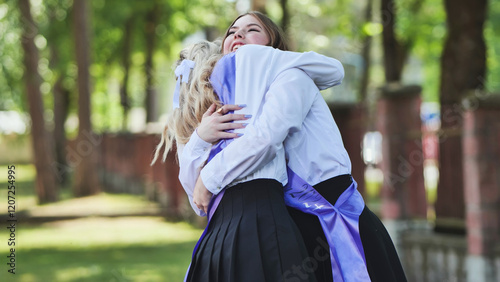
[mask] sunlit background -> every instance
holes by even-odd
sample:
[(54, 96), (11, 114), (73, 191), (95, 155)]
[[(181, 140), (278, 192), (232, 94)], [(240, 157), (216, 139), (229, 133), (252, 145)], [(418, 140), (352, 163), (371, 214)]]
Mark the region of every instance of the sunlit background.
[[(35, 189), (36, 173), (33, 163), (32, 124), (23, 77), (27, 71), (23, 61), (23, 28), (25, 24), (39, 54), (37, 71), (40, 77), (39, 89), (42, 97), (44, 126), (49, 134), (57, 139), (56, 132), (62, 132), (66, 144), (59, 150), (68, 155), (79, 132), (78, 99), (78, 68), (75, 51), (75, 38), (81, 31), (74, 23), (73, 0), (29, 0), (33, 22), (26, 20), (21, 14), (18, 0), (1, 0), (0, 5), (0, 179), (1, 186), (0, 215), (4, 215), (0, 232), (0, 281), (181, 281), (189, 262), (192, 249), (202, 230), (204, 220), (195, 219), (187, 206), (180, 217), (172, 217), (165, 203), (186, 204), (146, 189), (130, 192), (103, 188), (101, 193), (84, 197), (74, 197), (75, 167), (65, 162), (64, 177), (59, 178), (58, 202), (42, 204)], [(314, 51), (339, 59), (345, 67), (346, 75), (342, 85), (323, 92), (324, 99), (331, 105), (365, 103), (372, 114), (381, 88), (386, 82), (384, 74), (382, 33), (388, 16), (380, 12), (380, 0), (280, 0), (150, 0), (146, 1), (88, 0), (86, 14), (88, 23), (91, 123), (93, 132), (99, 135), (141, 136), (145, 134), (159, 135), (170, 108), (175, 79), (172, 67), (181, 49), (194, 41), (218, 39), (237, 15), (257, 7), (285, 29), (292, 49), (296, 51)], [(394, 7), (396, 37), (408, 50), (399, 84), (422, 86), (420, 115), (423, 129), (427, 134), (422, 141), (427, 160), (424, 164), (425, 187), (430, 208), (426, 217), (432, 222), (435, 216), (433, 208), (439, 176), (437, 153), (438, 140), (435, 134), (440, 128), (440, 106), (441, 57), (447, 33), (446, 13), (443, 0), (399, 0)], [(489, 1), (484, 26), (487, 71), (485, 77), (479, 77), (482, 88), (489, 93), (500, 93), (500, 1)], [(365, 164), (366, 198), (376, 211), (380, 204), (380, 188), (384, 177), (378, 166), (382, 159), (382, 135), (371, 120), (361, 143), (363, 160)], [(7, 204), (8, 168), (11, 164), (16, 166), (16, 214), (26, 220), (17, 222), (16, 241), (16, 275), (9, 275), (6, 263), (8, 230), (3, 227), (8, 217)], [(147, 95), (154, 101), (148, 104)]]

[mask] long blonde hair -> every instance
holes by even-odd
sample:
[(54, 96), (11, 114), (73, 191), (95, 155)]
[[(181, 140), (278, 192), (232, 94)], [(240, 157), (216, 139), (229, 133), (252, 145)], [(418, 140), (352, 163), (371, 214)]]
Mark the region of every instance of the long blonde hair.
[(212, 42), (202, 41), (191, 45), (182, 50), (176, 65), (177, 66), (185, 59), (194, 61), (195, 65), (191, 72), (188, 82), (180, 84), (179, 95), (179, 108), (176, 108), (168, 115), (166, 124), (164, 128), (160, 142), (156, 147), (154, 157), (151, 164), (155, 163), (163, 146), (165, 147), (161, 161), (165, 162), (168, 152), (172, 149), (174, 141), (178, 144), (186, 144), (190, 137), (201, 121), (203, 115), (214, 102), (219, 106), (222, 105), (217, 96), (214, 92), (209, 79), (215, 65), (222, 56), (220, 49), (221, 41)]

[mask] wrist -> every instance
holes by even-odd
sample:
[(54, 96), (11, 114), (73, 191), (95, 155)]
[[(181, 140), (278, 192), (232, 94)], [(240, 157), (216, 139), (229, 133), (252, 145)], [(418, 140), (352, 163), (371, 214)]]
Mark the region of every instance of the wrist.
[(197, 130), (195, 130), (191, 136), (189, 141), (184, 149), (186, 149), (202, 153), (207, 151), (211, 149), (212, 145), (211, 143), (207, 142), (201, 138), (198, 134)]
[(200, 139), (207, 143), (213, 143), (213, 141), (207, 136), (206, 135), (205, 131), (202, 129), (198, 128), (194, 130)]
[(213, 178), (215, 177), (214, 173), (207, 169), (203, 168), (200, 172), (199, 178), (202, 182), (204, 186), (208, 191), (214, 195), (215, 195), (219, 194), (222, 190), (222, 185), (215, 184), (218, 182)]

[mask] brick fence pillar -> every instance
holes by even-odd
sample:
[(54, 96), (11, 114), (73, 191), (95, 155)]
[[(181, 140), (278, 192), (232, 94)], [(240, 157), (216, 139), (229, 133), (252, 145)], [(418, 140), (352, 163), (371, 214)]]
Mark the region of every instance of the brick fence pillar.
[(382, 200), (381, 213), (382, 218), (387, 219), (400, 220), (418, 218), (426, 218), (427, 212), (427, 203), (424, 183), (423, 168), (424, 159), (422, 147), (421, 120), (420, 116), (421, 96), (421, 86), (414, 86), (389, 85), (379, 89), (380, 98), (377, 103), (377, 128), (383, 136), (382, 147), (383, 156), (380, 165), (384, 178), (381, 193)]
[(464, 171), (463, 165), (462, 141), (463, 127), (463, 114), (460, 102), (450, 104), (441, 103), (440, 110), (441, 121), (438, 133), (439, 143), (439, 178), (437, 188), (437, 197), (434, 205), (436, 217), (434, 230), (437, 232), (444, 233), (465, 234), (465, 212), (463, 175)]
[(366, 108), (361, 104), (349, 104), (329, 103), (329, 107), (341, 134), (344, 146), (349, 154), (352, 166), (352, 170), (351, 174), (358, 184), (358, 191), (365, 197), (365, 177), (364, 175), (366, 167), (362, 155), (362, 148), (361, 146), (364, 135), (366, 132)]
[(491, 258), (495, 256), (499, 257), (500, 241), (500, 95), (490, 95), (486, 97), (480, 97), (476, 95), (463, 99), (464, 111), (463, 136), (463, 160), (464, 172), (463, 176), (465, 195), (467, 240), (468, 244), (468, 273), (469, 281), (495, 281), (494, 275), (495, 264)]

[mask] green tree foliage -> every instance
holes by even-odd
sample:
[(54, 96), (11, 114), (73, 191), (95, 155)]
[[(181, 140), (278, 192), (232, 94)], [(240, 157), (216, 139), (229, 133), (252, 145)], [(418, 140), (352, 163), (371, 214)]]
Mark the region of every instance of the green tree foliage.
[[(145, 44), (144, 40), (145, 16), (156, 1), (91, 0), (92, 42), (92, 117), (97, 131), (109, 130), (116, 131), (122, 128), (123, 109), (120, 104), (119, 86), (124, 77), (123, 60), (123, 40), (126, 22), (132, 19), (133, 27), (128, 88), (131, 107), (143, 107), (145, 78), (143, 72)], [(363, 38), (368, 35), (373, 37), (371, 89), (383, 83), (381, 63), (380, 36), (384, 22), (379, 10), (379, 1), (374, 1), (372, 22), (365, 22), (363, 15), (367, 0), (360, 1), (288, 0), (290, 16), (290, 34), (293, 48), (298, 51), (313, 50), (333, 55), (343, 52), (359, 54), (363, 46)], [(182, 47), (183, 39), (198, 31), (207, 32), (213, 29), (221, 33), (238, 13), (236, 9), (237, 1), (223, 0), (158, 0), (160, 19), (155, 31), (157, 37), (155, 53), (155, 81), (160, 96), (164, 96), (172, 82), (171, 64)], [(437, 101), (440, 75), (439, 60), (447, 30), (442, 0), (398, 0), (396, 4), (397, 19), (396, 28), (397, 37), (402, 40), (413, 39), (410, 54), (411, 64), (417, 63), (417, 74), (410, 69), (403, 77), (404, 81), (422, 81), (424, 99)], [(76, 113), (75, 93), (76, 66), (73, 51), (71, 30), (72, 0), (32, 1), (34, 19), (38, 25), (36, 42), (41, 54), (39, 71), (43, 79), (42, 92), (49, 119), (53, 107), (52, 86), (61, 75), (65, 86), (70, 91), (70, 115)], [(21, 83), (23, 72), (21, 47), (19, 49), (20, 31), (20, 22), (15, 0), (4, 0), (0, 5), (0, 110), (14, 109), (23, 112), (27, 111)], [(488, 70), (485, 82), (487, 91), (496, 92), (500, 90), (500, 32), (500, 2), (489, 1), (487, 22), (485, 28), (485, 35), (488, 48)], [(282, 12), (279, 0), (268, 0), (266, 8), (270, 17), (277, 22), (281, 21)], [(58, 60), (54, 64), (51, 54), (51, 46), (57, 46)], [(419, 13), (413, 12), (416, 3), (420, 3)]]
[[(297, 50), (317, 50), (325, 53), (336, 54), (340, 51), (359, 54), (363, 46), (363, 37), (368, 35), (374, 37), (374, 43), (372, 52), (373, 68), (370, 84), (371, 88), (383, 85), (383, 69), (381, 63), (382, 56), (380, 35), (384, 26), (384, 16), (380, 11), (380, 1), (374, 1), (373, 21), (369, 22), (364, 22), (363, 11), (367, 1), (357, 1), (342, 0), (334, 1), (295, 0), (289, 0), (292, 26), (290, 34)], [(423, 100), (428, 101), (439, 101), (440, 59), (447, 30), (446, 21), (446, 14), (442, 0), (397, 0), (394, 8), (397, 16), (395, 29), (397, 38), (402, 41), (410, 43), (409, 58), (403, 77), (403, 83), (419, 83), (423, 88)], [(487, 57), (488, 71), (485, 80), (486, 89), (491, 92), (500, 92), (500, 84), (500, 36), (500, 1), (489, 1), (488, 18), (485, 28), (485, 34), (488, 50)], [(275, 4), (269, 11), (272, 17), (279, 19), (281, 13)]]
[[(159, 9), (159, 24), (155, 27), (156, 43), (154, 60), (159, 64), (153, 75), (156, 83), (161, 90), (165, 90), (165, 82), (172, 78), (170, 66), (181, 48), (183, 39), (199, 30), (213, 29), (222, 31), (231, 20), (238, 14), (235, 9), (235, 3), (222, 0), (211, 1), (195, 0), (124, 1), (116, 0), (94, 0), (90, 3), (92, 30), (91, 28), (92, 44), (91, 49), (92, 65), (90, 70), (92, 78), (92, 118), (97, 131), (121, 129), (122, 119), (122, 111), (117, 86), (123, 77), (122, 61), (124, 28), (127, 21), (132, 19), (133, 29), (131, 52), (131, 78), (129, 82), (131, 107), (142, 107), (144, 98), (144, 75), (142, 71), (145, 58), (144, 53), (145, 48), (144, 33), (147, 13), (157, 1)], [(72, 27), (72, 0), (45, 0), (32, 2), (33, 16), (39, 28), (32, 30), (36, 35), (35, 41), (40, 52), (39, 71), (43, 80), (41, 89), (49, 123), (51, 122), (53, 104), (52, 89), (57, 79), (62, 75), (64, 87), (70, 90), (70, 114), (75, 115), (77, 109), (75, 83), (77, 74), (73, 44)], [(15, 0), (5, 0), (0, 6), (0, 110), (15, 110), (23, 112), (27, 111), (21, 80), (23, 75), (22, 54), (19, 44), (21, 31), (18, 13)], [(69, 133), (72, 137), (76, 134), (76, 123), (70, 122), (74, 131)], [(57, 52), (57, 61), (53, 60), (53, 46)]]
[(125, 6), (122, 1), (114, 0), (106, 1), (93, 1), (92, 8), (94, 15), (93, 65), (90, 72), (94, 78), (93, 120), (97, 130), (120, 130), (122, 122), (123, 110), (120, 106), (120, 94), (117, 85), (124, 77), (123, 58), (124, 46), (123, 42), (125, 27), (128, 21), (132, 22), (129, 78), (127, 87), (130, 107), (143, 107), (145, 98), (145, 76), (143, 72), (146, 59), (145, 54), (146, 46), (145, 33), (149, 11), (153, 8), (158, 9), (159, 19), (154, 31), (156, 35), (155, 42), (154, 71), (153, 76), (154, 82), (160, 95), (164, 95), (168, 88), (165, 82), (173, 78), (170, 66), (182, 47), (181, 42), (188, 36), (199, 30), (210, 28), (220, 29), (229, 21), (217, 15), (226, 15), (235, 16), (234, 10), (230, 14), (231, 7), (223, 0), (215, 1), (183, 0), (171, 1), (131, 1)]
[(26, 112), (27, 107), (23, 93), (23, 86), (22, 82), (23, 70), (22, 60), (23, 56), (19, 43), (21, 39), (21, 29), (19, 12), (14, 1), (10, 0), (0, 4), (0, 110), (16, 110)]
[[(438, 97), (440, 76), (440, 59), (446, 33), (446, 14), (442, 0), (422, 0), (418, 13), (413, 12), (416, 0), (405, 0), (403, 1), (398, 1), (398, 18), (397, 31), (399, 36), (408, 38), (411, 36), (412, 44), (411, 55), (419, 61), (421, 80), (420, 84), (423, 89), (422, 95), (424, 100), (429, 101), (439, 101)], [(413, 81), (414, 77), (406, 77), (407, 80)]]
[(488, 12), (488, 18), (485, 25), (485, 37), (487, 48), (487, 73), (486, 78), (483, 82), (485, 85), (485, 91), (492, 93), (500, 93), (500, 1), (489, 1)]

